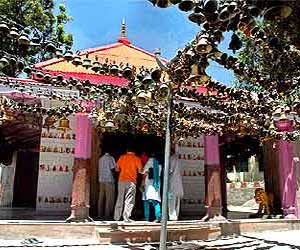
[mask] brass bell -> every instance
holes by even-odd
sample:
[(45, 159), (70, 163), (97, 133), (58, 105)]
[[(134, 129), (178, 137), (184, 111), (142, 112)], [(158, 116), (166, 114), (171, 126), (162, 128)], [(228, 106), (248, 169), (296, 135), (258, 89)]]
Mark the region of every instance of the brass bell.
[(51, 75), (48, 73), (47, 72), (44, 76), (44, 80), (46, 81), (50, 81), (51, 79)]
[(42, 71), (38, 71), (35, 73), (35, 77), (40, 79), (45, 77), (44, 76), (44, 75)]
[(14, 39), (17, 39), (20, 35), (17, 28), (16, 27), (12, 27), (10, 31), (9, 36)]
[(206, 18), (204, 14), (200, 12), (199, 13), (195, 12), (191, 13), (188, 17), (188, 19), (192, 22), (197, 24), (200, 25), (205, 22)]
[(109, 68), (110, 74), (117, 76), (119, 72), (119, 68), (117, 64), (113, 63), (115, 64), (111, 65), (110, 70)]
[(151, 71), (151, 77), (154, 82), (159, 82), (162, 75), (162, 71), (158, 68), (155, 68), (155, 69)]
[(72, 63), (73, 65), (77, 66), (82, 65), (81, 57), (79, 55), (75, 55), (73, 58)]
[(59, 120), (59, 125), (57, 129), (59, 130), (63, 130), (65, 132), (68, 130), (70, 130), (70, 126), (69, 125), (70, 121), (64, 116)]
[(0, 62), (0, 67), (4, 67), (8, 65), (9, 63), (8, 59), (4, 56), (5, 57), (1, 57)]
[(71, 50), (67, 50), (64, 55), (64, 59), (68, 61), (71, 61), (73, 58), (73, 52)]
[(270, 8), (266, 10), (263, 16), (265, 20), (270, 20), (281, 19), (289, 17), (292, 13), (292, 11), (293, 11), (291, 7), (287, 5), (278, 5), (280, 6), (275, 6)]
[(9, 33), (9, 29), (8, 25), (4, 22), (1, 22), (0, 25), (0, 32), (3, 33)]
[(49, 131), (50, 129), (54, 129), (55, 127), (55, 125), (54, 125), (56, 121), (55, 117), (53, 116), (47, 116), (45, 119), (43, 126), (43, 128), (45, 128)]
[(85, 58), (84, 57), (82, 66), (83, 67), (87, 69), (91, 67), (92, 67), (91, 59), (88, 57), (88, 53)]
[(156, 3), (157, 6), (161, 8), (165, 8), (170, 6), (171, 4), (172, 3), (168, 0), (157, 0)]
[(56, 57), (58, 58), (62, 58), (63, 56), (63, 50), (61, 48), (57, 48), (56, 51)]
[(260, 15), (261, 11), (258, 7), (253, 5), (253, 6), (248, 7), (249, 12), (251, 16), (256, 17), (258, 17)]
[(56, 51), (56, 46), (52, 43), (54, 42), (49, 41), (47, 44), (45, 49), (47, 49), (45, 50), (51, 53), (55, 53)]
[(30, 43), (30, 41), (27, 34), (23, 34), (18, 38), (18, 42), (21, 46), (22, 45), (28, 46)]
[(228, 7), (223, 8), (220, 12), (219, 15), (220, 22), (221, 21), (225, 21), (229, 20), (231, 15), (230, 14), (229, 9), (228, 11)]
[(203, 8), (205, 12), (211, 13), (217, 11), (218, 5), (218, 4), (217, 0), (204, 0), (203, 4)]
[(96, 72), (100, 71), (101, 67), (100, 63), (98, 61), (94, 61), (91, 69), (92, 70), (95, 72)]
[(236, 1), (231, 1), (227, 7), (227, 8), (229, 12), (229, 13), (233, 13), (237, 8), (238, 5)]
[(159, 88), (159, 97), (162, 98), (166, 98), (168, 96), (169, 88), (166, 84), (162, 84)]
[(229, 44), (229, 48), (231, 51), (232, 49), (235, 54), (235, 51), (240, 49), (242, 47), (242, 43), (238, 36), (234, 33), (233, 34), (231, 38), (231, 40)]
[(199, 65), (197, 64), (193, 64), (191, 67), (191, 73), (189, 77), (186, 81), (190, 84), (190, 83), (199, 82), (202, 84), (202, 83), (206, 83), (209, 79), (209, 78), (205, 72), (205, 71), (203, 68), (199, 73)]
[(192, 10), (195, 5), (195, 2), (192, 0), (183, 0), (179, 3), (178, 8), (181, 10), (187, 12)]
[(203, 36), (204, 37), (201, 37), (197, 44), (195, 49), (198, 53), (203, 54), (207, 54), (211, 52), (212, 48), (211, 44), (210, 43), (207, 38)]
[(133, 72), (131, 68), (127, 65), (124, 69), (122, 75), (125, 79), (129, 79), (130, 80), (133, 76)]
[[(31, 68), (32, 67), (26, 66), (23, 70), (23, 72), (29, 75), (30, 75), (32, 71)], [(0, 60), (1, 61), (1, 58)], [(1, 65), (1, 62), (0, 63)]]
[(136, 101), (138, 104), (142, 104), (142, 105), (146, 104), (150, 102), (151, 98), (152, 97), (151, 92), (146, 92), (143, 90), (139, 91), (139, 92), (136, 97)]
[(142, 83), (146, 85), (150, 85), (152, 83), (152, 79), (150, 75), (151, 74), (148, 74), (143, 78)]

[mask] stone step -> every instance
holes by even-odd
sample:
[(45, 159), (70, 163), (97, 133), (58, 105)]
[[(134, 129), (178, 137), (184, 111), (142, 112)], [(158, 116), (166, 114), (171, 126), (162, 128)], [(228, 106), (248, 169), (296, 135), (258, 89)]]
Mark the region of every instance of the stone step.
[[(125, 229), (117, 228), (119, 229), (100, 228), (96, 228), (96, 235), (100, 243), (130, 243), (153, 242), (158, 242), (160, 238), (160, 234), (161, 230), (159, 225), (159, 227), (148, 226), (143, 228), (129, 229)], [(214, 226), (197, 226), (184, 227), (180, 226), (176, 227), (173, 226), (172, 228), (168, 228), (168, 241), (182, 241), (201, 240), (205, 240), (211, 238), (215, 238), (221, 235), (220, 227)]]

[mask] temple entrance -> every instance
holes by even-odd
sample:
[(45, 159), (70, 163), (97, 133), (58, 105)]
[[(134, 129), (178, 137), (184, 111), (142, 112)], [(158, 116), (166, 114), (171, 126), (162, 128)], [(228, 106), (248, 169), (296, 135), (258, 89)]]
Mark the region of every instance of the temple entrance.
[(37, 191), (39, 159), (39, 152), (34, 152), (26, 150), (18, 151), (17, 157), (15, 177), (14, 185), (13, 206), (15, 207), (19, 207), (36, 208), (36, 197)]
[[(134, 152), (135, 150), (136, 155), (140, 156), (144, 151), (148, 156), (151, 152), (158, 156), (158, 159), (163, 166), (164, 139), (160, 137), (149, 135), (140, 135), (125, 133), (115, 132), (117, 133), (104, 133), (101, 142), (101, 150), (103, 154), (107, 148), (109, 149), (111, 154), (117, 162), (117, 161), (122, 154), (126, 153), (127, 147), (129, 145), (133, 146)], [(136, 204), (133, 213), (132, 218), (136, 220), (143, 220), (144, 217), (143, 214), (142, 193), (139, 188), (141, 184), (141, 174), (138, 178), (137, 185)], [(117, 180), (116, 182), (116, 191), (117, 189)]]
[(1, 153), (0, 176), (0, 208), (5, 208), (18, 207), (35, 209), (36, 203), (36, 196), (38, 179), (39, 151), (41, 129), (38, 116), (35, 121), (33, 116), (15, 115), (14, 119), (6, 121), (0, 126), (0, 149)]
[(249, 136), (243, 137), (236, 137), (222, 146), (222, 156), (226, 172), (225, 176), (226, 182), (226, 192), (228, 215), (229, 218), (247, 218), (258, 211), (258, 205), (255, 201), (254, 197), (256, 188), (265, 188), (264, 175), (264, 166), (262, 163), (262, 148), (260, 145), (259, 141)]

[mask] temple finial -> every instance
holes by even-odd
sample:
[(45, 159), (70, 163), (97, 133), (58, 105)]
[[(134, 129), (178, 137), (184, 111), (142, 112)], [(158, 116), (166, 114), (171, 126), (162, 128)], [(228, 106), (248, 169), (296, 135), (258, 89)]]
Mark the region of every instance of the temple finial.
[(125, 44), (127, 43), (128, 45), (130, 42), (127, 37), (126, 30), (126, 25), (124, 17), (122, 20), (121, 30), (121, 34), (119, 40), (118, 38), (118, 42), (121, 42)]
[(121, 38), (126, 38), (126, 27), (125, 20), (123, 17), (122, 21), (121, 32)]

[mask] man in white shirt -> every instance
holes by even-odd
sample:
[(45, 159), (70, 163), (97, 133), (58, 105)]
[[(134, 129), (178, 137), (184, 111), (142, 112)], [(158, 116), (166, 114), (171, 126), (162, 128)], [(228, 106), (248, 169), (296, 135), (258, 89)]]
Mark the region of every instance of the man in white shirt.
[(98, 208), (99, 216), (101, 219), (110, 220), (112, 219), (114, 209), (115, 193), (115, 181), (113, 176), (113, 172), (116, 168), (116, 164), (114, 158), (107, 152), (101, 157), (100, 158), (98, 163), (99, 171), (99, 195)]

